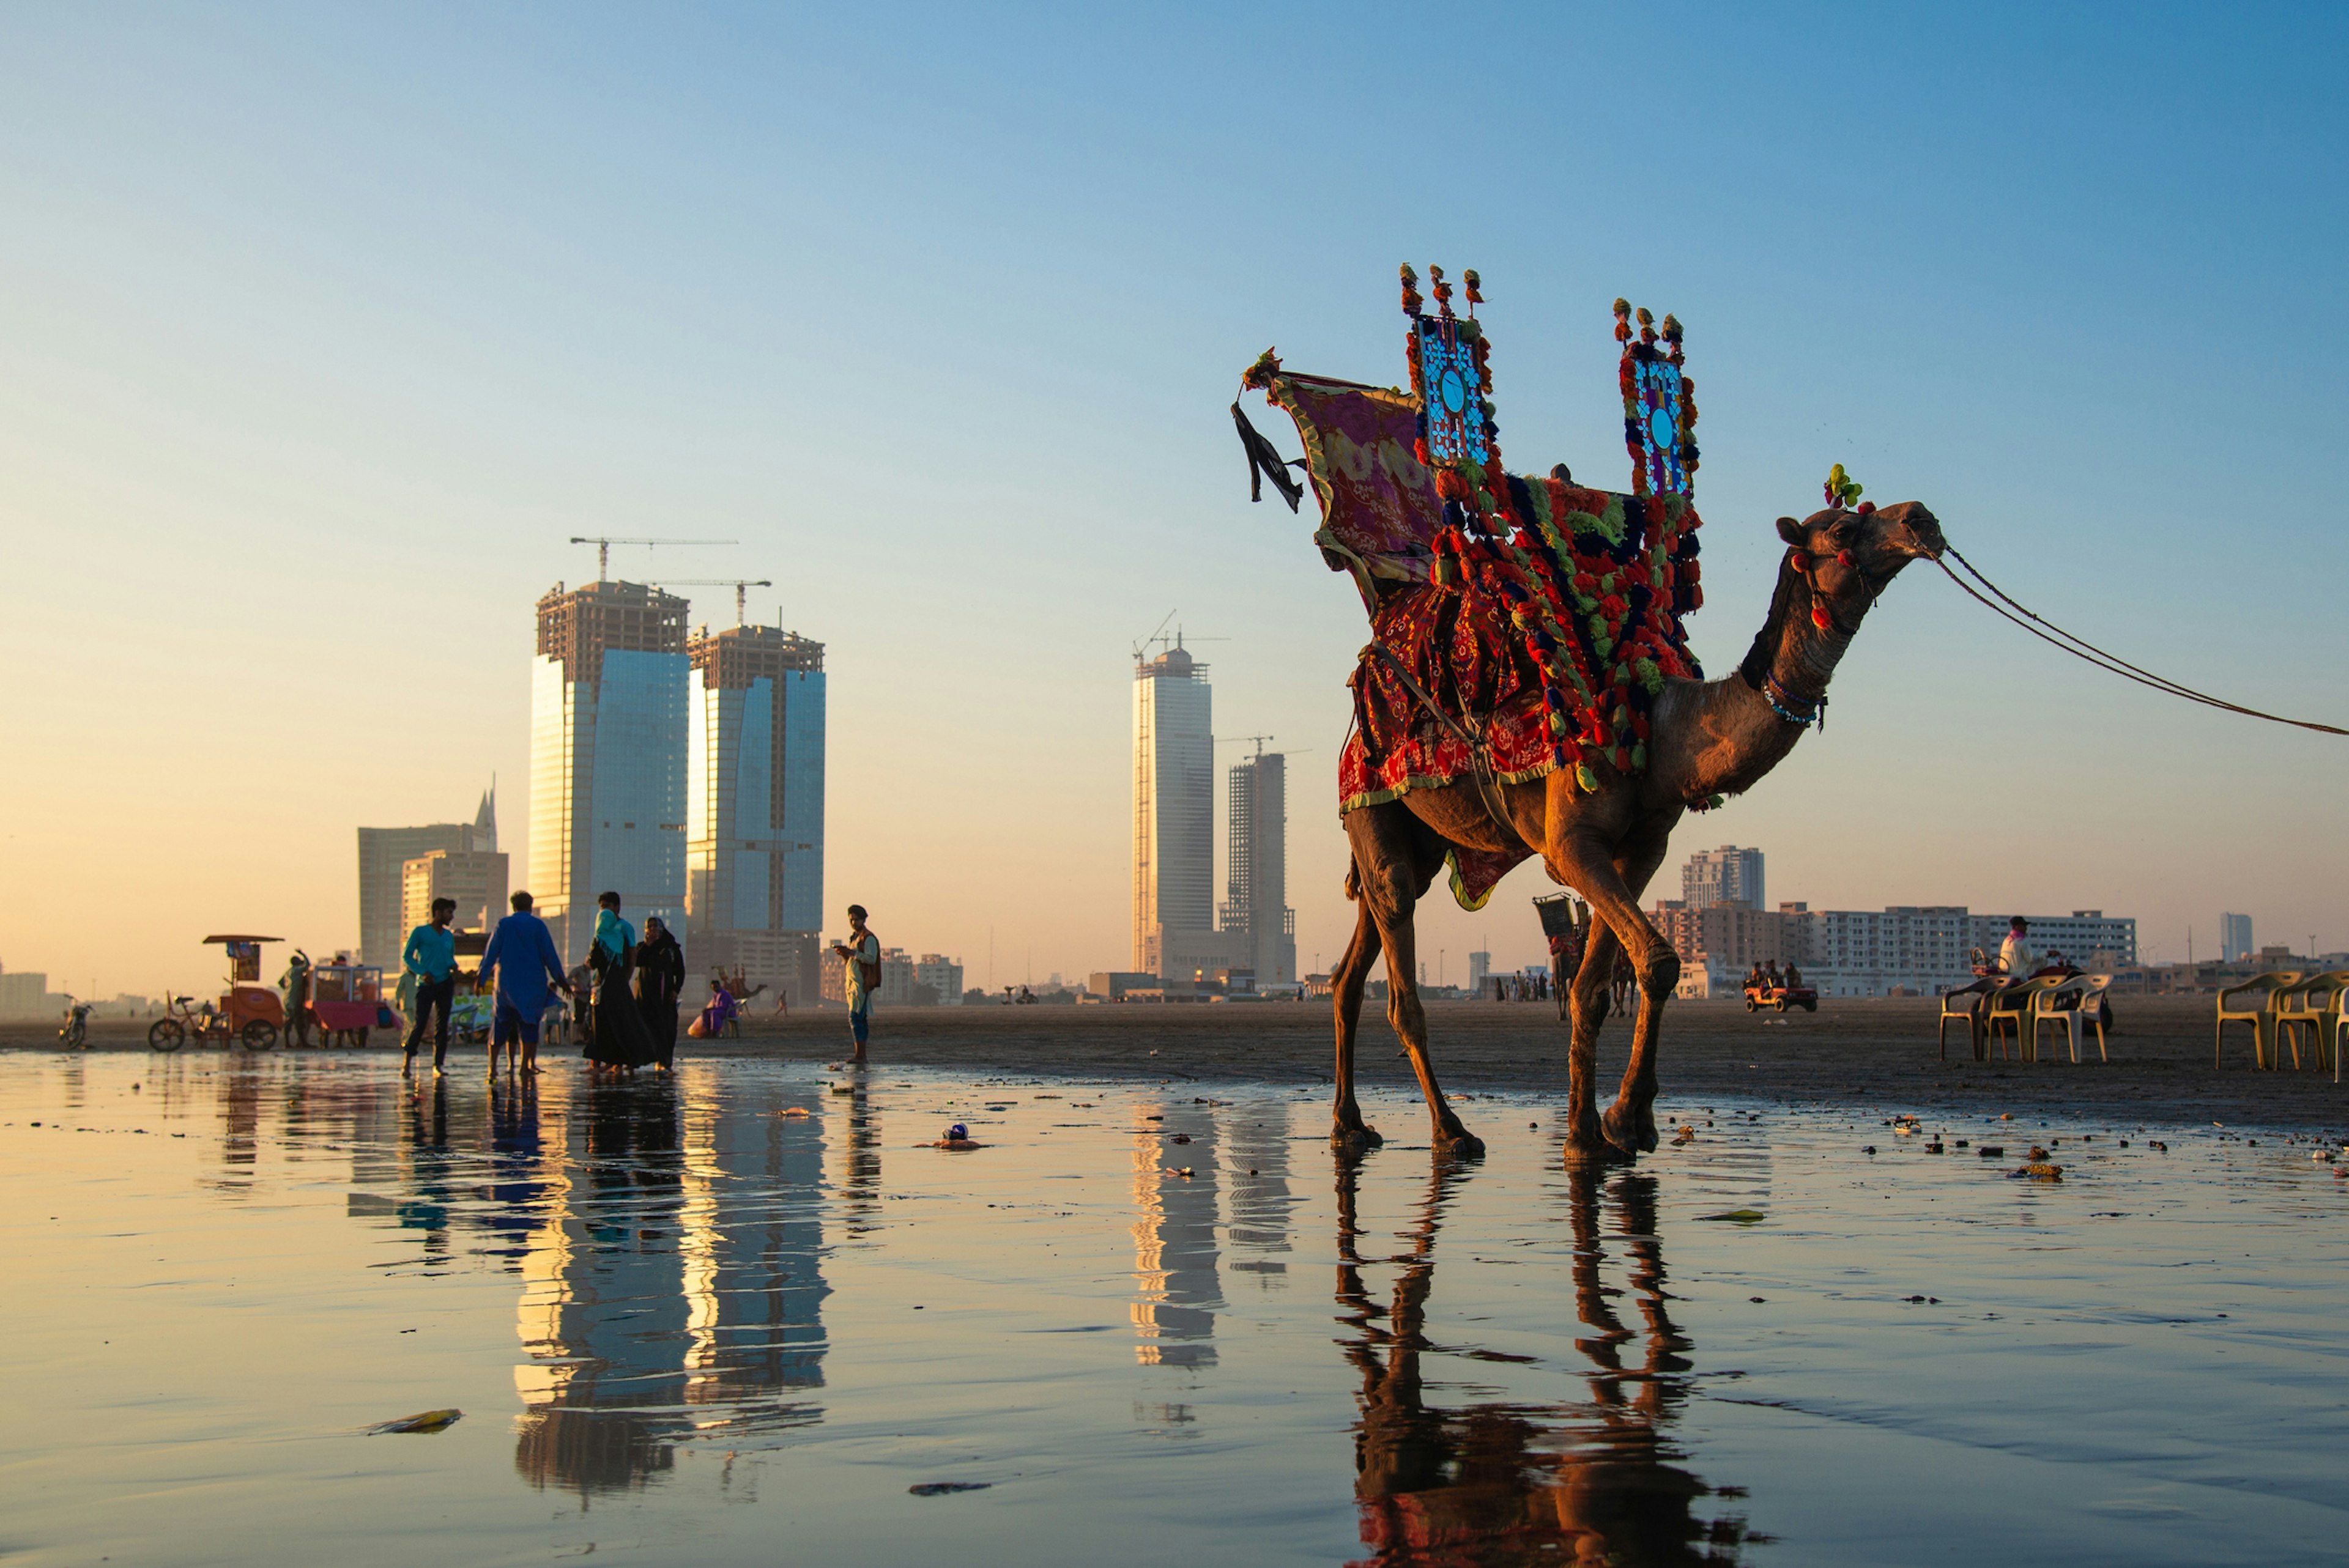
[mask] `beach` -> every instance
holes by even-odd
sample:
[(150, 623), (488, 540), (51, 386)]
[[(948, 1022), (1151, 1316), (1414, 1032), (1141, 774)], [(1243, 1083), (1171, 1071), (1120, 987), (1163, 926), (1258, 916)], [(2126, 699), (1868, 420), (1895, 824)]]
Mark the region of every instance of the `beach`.
[[(1674, 1001), (1666, 1010), (1660, 1065), (1661, 1123), (1724, 1094), (1811, 1105), (1865, 1099), (1889, 1116), (1901, 1111), (2034, 1114), (2189, 1125), (2269, 1126), (2311, 1131), (2349, 1127), (2349, 1090), (2316, 1070), (2251, 1072), (2249, 1028), (2230, 1026), (2224, 1070), (2212, 1070), (2213, 1000), (2206, 995), (2117, 998), (2109, 1062), (2099, 1061), (2092, 1040), (2077, 1066), (2051, 1030), (2041, 1061), (1971, 1060), (1961, 1029), (1951, 1028), (1948, 1061), (1936, 1056), (1934, 998), (1826, 998), (1818, 1014), (1747, 1014), (1740, 1002)], [(875, 1010), (874, 1066), (907, 1065), (968, 1073), (1037, 1073), (1080, 1078), (1326, 1084), (1331, 1073), (1333, 1026), (1327, 1002), (1301, 1003), (965, 1006)], [(1566, 1030), (1548, 1003), (1430, 1002), (1427, 1008), (1434, 1066), (1448, 1092), (1566, 1093)], [(740, 1040), (680, 1042), (681, 1057), (829, 1062), (844, 1056), (849, 1037), (844, 1012), (820, 1010), (746, 1021)], [(1364, 1088), (1408, 1085), (1412, 1075), (1381, 1006), (1366, 1003), (1357, 1049), (1357, 1074)], [(1629, 1049), (1630, 1024), (1615, 1016), (1601, 1029), (1599, 1096), (1611, 1097)], [(94, 1024), (93, 1049), (144, 1049), (145, 1019)], [(54, 1026), (0, 1026), (0, 1049), (55, 1048)], [(575, 1047), (549, 1047), (543, 1059), (549, 1070), (567, 1070)], [(452, 1047), (451, 1062), (472, 1072), (482, 1047)], [(391, 1061), (397, 1051), (382, 1035), (364, 1056)]]

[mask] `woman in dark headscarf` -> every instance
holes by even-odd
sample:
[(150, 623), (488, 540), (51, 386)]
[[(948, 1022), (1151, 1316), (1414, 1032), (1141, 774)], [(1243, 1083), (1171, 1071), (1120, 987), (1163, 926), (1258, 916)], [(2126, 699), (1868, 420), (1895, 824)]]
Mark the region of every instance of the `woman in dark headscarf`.
[(618, 893), (607, 891), (598, 897), (599, 912), (587, 959), (595, 977), (588, 1038), (583, 1055), (599, 1068), (633, 1070), (656, 1059), (653, 1043), (646, 1030), (641, 1009), (629, 984), (636, 962), (637, 947), (634, 928), (619, 915)]
[(685, 958), (681, 947), (659, 916), (647, 916), (644, 940), (637, 950), (636, 990), (641, 1015), (654, 1051), (654, 1062), (665, 1071), (672, 1068), (679, 1026), (679, 997), (685, 979)]

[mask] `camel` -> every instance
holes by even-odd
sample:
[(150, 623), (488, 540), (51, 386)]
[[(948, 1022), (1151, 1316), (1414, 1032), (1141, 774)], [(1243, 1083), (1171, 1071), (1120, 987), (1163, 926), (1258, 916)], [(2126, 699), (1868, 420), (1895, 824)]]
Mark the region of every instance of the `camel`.
[[(1717, 681), (1670, 680), (1654, 701), (1646, 770), (1628, 775), (1597, 762), (1598, 789), (1580, 788), (1568, 769), (1500, 789), (1506, 828), (1471, 779), (1421, 789), (1345, 816), (1351, 861), (1345, 891), (1358, 903), (1357, 927), (1332, 978), (1337, 1047), (1332, 1142), (1357, 1149), (1383, 1141), (1363, 1118), (1353, 1093), (1354, 1038), (1371, 963), (1382, 953), (1389, 984), (1388, 1018), (1403, 1043), (1431, 1112), (1436, 1148), (1470, 1158), (1484, 1149), (1445, 1100), (1433, 1069), (1416, 977), (1413, 914), (1454, 844), (1485, 851), (1533, 851), (1554, 881), (1577, 892), (1592, 906), (1595, 928), (1573, 982), (1567, 1152), (1568, 1161), (1627, 1161), (1656, 1148), (1657, 1054), (1662, 1010), (1681, 977), (1678, 955), (1641, 913), (1638, 901), (1664, 860), (1671, 831), (1692, 805), (1749, 789), (1786, 756), (1824, 707), (1827, 684), (1864, 619), (1890, 581), (1914, 559), (1937, 559), (1945, 544), (1936, 518), (1918, 501), (1878, 509), (1829, 508), (1801, 521), (1781, 517), (1776, 528), (1789, 547), (1766, 621), (1739, 670)], [(1594, 1104), (1597, 1042), (1618, 953), (1630, 955), (1639, 985), (1631, 1055), (1616, 1098), (1602, 1116)]]

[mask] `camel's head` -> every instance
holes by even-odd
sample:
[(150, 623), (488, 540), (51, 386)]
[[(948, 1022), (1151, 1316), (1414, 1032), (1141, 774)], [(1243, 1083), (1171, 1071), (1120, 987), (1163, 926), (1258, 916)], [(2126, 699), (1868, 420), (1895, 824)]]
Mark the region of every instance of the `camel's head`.
[(1778, 532), (1794, 550), (1791, 565), (1809, 581), (1815, 598), (1839, 629), (1853, 629), (1886, 586), (1912, 559), (1938, 560), (1946, 543), (1937, 520), (1921, 502), (1909, 501), (1880, 508), (1829, 508), (1800, 521), (1785, 516), (1777, 521)]

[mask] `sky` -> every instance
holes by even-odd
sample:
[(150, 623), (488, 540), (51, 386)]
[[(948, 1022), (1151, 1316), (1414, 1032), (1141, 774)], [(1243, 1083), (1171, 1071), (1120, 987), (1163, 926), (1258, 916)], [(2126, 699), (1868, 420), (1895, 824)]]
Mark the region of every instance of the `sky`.
[[(1326, 968), (1351, 930), (1333, 781), (1361, 607), (1285, 506), (1251, 505), (1226, 406), (1268, 345), (1292, 368), (1382, 383), (1404, 379), (1396, 264), (1480, 269), (1506, 460), (1626, 489), (1609, 305), (1618, 294), (1682, 319), (1701, 410), (1707, 606), (1691, 623), (1699, 656), (1725, 672), (1760, 624), (1780, 549), (1771, 520), (1812, 511), (1837, 460), (1881, 500), (1924, 500), (1978, 567), (2053, 619), (2162, 674), (2272, 710), (2345, 724), (2343, 500), (2321, 483), (2344, 423), (2344, 14), (2317, 6), (1485, 6), (1447, 15), (1379, 6), (0, 6), (0, 965), (85, 994), (154, 993), (217, 978), (207, 932), (262, 928), (322, 950), (357, 939), (355, 827), (464, 820), (494, 774), (505, 847), (524, 852), (532, 603), (595, 570), (574, 533), (739, 539), (732, 547), (615, 553), (614, 575), (773, 578), (751, 608), (829, 646), (828, 905), (864, 902), (888, 943), (960, 956), (973, 985), (1128, 966), (1132, 645), (1172, 610), (1211, 666), (1217, 735), (1270, 734), (1292, 762), (1288, 872), (1301, 965)], [(1660, 894), (1692, 848), (1759, 844), (1773, 901), (2135, 914), (2147, 957), (2210, 954), (2221, 909), (2252, 913), (2261, 941), (2349, 948), (2339, 774), (2349, 742), (2191, 707), (2063, 659), (1916, 567), (1889, 592), (1836, 680), (1831, 722), (1748, 796), (1678, 830)], [(1477, 915), (1431, 903), (1421, 926), (1431, 979), (1539, 957), (1528, 865)], [(731, 590), (697, 590), (695, 621), (729, 622)], [(1294, 433), (1258, 401), (1252, 417), (1287, 451)]]

